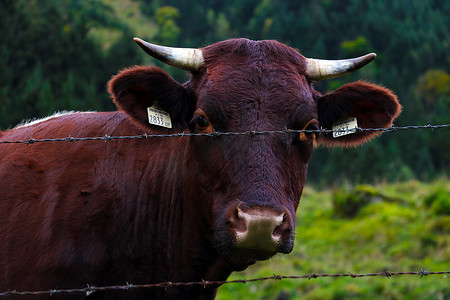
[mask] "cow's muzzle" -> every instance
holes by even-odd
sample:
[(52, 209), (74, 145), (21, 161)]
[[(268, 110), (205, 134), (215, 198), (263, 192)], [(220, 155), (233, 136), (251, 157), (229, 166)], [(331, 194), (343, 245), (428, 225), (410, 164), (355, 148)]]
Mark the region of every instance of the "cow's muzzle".
[(241, 250), (246, 252), (258, 260), (266, 259), (278, 252), (284, 253), (288, 253), (293, 249), (292, 224), (289, 212), (281, 212), (265, 207), (260, 207), (245, 209), (243, 207), (237, 206), (230, 215), (229, 220), (230, 228), (235, 237), (235, 246), (237, 250)]

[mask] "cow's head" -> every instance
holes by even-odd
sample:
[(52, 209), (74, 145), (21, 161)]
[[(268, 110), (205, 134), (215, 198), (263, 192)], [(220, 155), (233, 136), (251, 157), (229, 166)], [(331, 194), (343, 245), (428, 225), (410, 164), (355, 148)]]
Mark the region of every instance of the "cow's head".
[[(184, 49), (161, 47), (136, 39), (137, 43), (148, 53), (166, 63), (191, 71), (192, 75), (189, 81), (181, 85), (160, 69), (153, 67), (136, 67), (123, 71), (110, 82), (109, 89), (119, 108), (127, 113), (135, 123), (144, 128), (153, 127), (148, 123), (146, 109), (156, 102), (171, 115), (175, 132), (186, 131), (197, 133), (224, 132), (269, 131), (288, 129), (331, 129), (333, 123), (343, 118), (356, 117), (360, 128), (389, 127), (401, 110), (394, 94), (382, 87), (362, 82), (349, 83), (332, 92), (322, 95), (314, 89), (312, 81), (339, 76), (362, 67), (376, 56), (371, 54), (359, 58), (339, 61), (326, 61), (306, 58), (293, 49), (275, 41), (252, 41), (245, 39), (237, 39), (220, 42), (201, 49)], [(329, 134), (304, 133), (221, 136), (213, 138), (201, 136), (190, 137), (184, 148), (184, 189), (189, 198), (187, 206), (196, 211), (198, 228), (211, 229), (207, 232), (213, 247), (236, 269), (241, 269), (257, 260), (267, 259), (278, 252), (288, 253), (293, 249), (295, 214), (306, 178), (308, 161), (315, 145), (346, 146), (362, 144), (377, 133), (364, 131), (336, 138)]]

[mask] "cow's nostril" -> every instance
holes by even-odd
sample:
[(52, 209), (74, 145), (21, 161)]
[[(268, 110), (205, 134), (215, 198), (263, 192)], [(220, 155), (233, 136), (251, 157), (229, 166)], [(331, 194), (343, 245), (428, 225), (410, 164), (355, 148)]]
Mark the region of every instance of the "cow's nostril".
[(274, 239), (279, 239), (284, 235), (285, 235), (287, 231), (290, 231), (290, 223), (289, 216), (286, 214), (284, 214), (282, 219), (281, 223), (274, 228), (272, 235)]
[(229, 219), (229, 223), (230, 223), (233, 230), (237, 232), (246, 232), (247, 230), (246, 220), (239, 215), (240, 211), (241, 211), (239, 207), (237, 207), (237, 208), (233, 210)]

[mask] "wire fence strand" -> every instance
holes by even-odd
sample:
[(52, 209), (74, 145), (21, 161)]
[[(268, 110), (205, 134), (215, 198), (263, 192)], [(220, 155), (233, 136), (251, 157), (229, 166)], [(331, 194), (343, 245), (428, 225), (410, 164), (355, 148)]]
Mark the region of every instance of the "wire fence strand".
[(37, 143), (48, 142), (69, 142), (71, 143), (81, 141), (106, 141), (136, 139), (163, 138), (179, 138), (197, 136), (213, 137), (230, 136), (240, 136), (244, 135), (251, 136), (259, 135), (280, 134), (309, 133), (323, 134), (336, 133), (344, 133), (352, 130), (355, 132), (391, 132), (404, 130), (425, 129), (433, 130), (438, 129), (450, 128), (450, 124), (434, 125), (426, 125), (397, 126), (393, 126), (386, 128), (362, 128), (358, 127), (350, 130), (346, 129), (332, 130), (326, 129), (304, 130), (285, 129), (283, 130), (259, 131), (229, 132), (196, 133), (187, 133), (183, 132), (170, 134), (149, 134), (145, 133), (140, 135), (116, 136), (112, 136), (105, 134), (104, 136), (88, 137), (73, 137), (69, 135), (69, 137), (36, 139), (31, 136), (29, 139), (23, 140), (0, 141), (0, 144), (24, 144), (28, 145)]
[(433, 272), (422, 269), (418, 272), (394, 272), (386, 271), (377, 273), (357, 274), (349, 272), (340, 274), (318, 274), (314, 273), (309, 275), (291, 276), (279, 275), (273, 274), (273, 276), (249, 279), (242, 279), (223, 281), (207, 281), (203, 280), (198, 282), (166, 282), (147, 284), (132, 284), (108, 286), (94, 286), (88, 285), (84, 288), (66, 289), (56, 289), (41, 291), (20, 291), (12, 290), (0, 293), (0, 297), (9, 296), (57, 295), (58, 294), (68, 294), (83, 293), (88, 296), (94, 292), (105, 291), (131, 291), (135, 289), (141, 289), (162, 288), (167, 289), (175, 287), (186, 287), (201, 286), (205, 288), (210, 287), (216, 287), (227, 284), (244, 284), (261, 281), (273, 280), (278, 281), (288, 279), (288, 280), (299, 279), (308, 279), (308, 280), (328, 277), (332, 278), (345, 277), (355, 278), (372, 277), (385, 277), (389, 279), (394, 276), (407, 275), (411, 275), (420, 276), (420, 278), (431, 275), (445, 275), (450, 274), (450, 271), (445, 271)]

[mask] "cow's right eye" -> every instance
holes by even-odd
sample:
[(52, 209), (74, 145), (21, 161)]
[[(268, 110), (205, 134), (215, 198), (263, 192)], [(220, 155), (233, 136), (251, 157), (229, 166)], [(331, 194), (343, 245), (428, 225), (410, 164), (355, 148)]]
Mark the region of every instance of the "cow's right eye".
[(319, 129), (318, 122), (314, 119), (313, 119), (304, 126), (303, 130), (307, 130), (299, 133), (296, 140), (299, 142), (313, 143), (315, 141), (316, 137), (316, 133), (312, 131), (314, 131)]
[(210, 133), (214, 131), (214, 129), (211, 123), (202, 109), (199, 108), (195, 111), (194, 116), (189, 125), (191, 129), (197, 132), (206, 133)]

